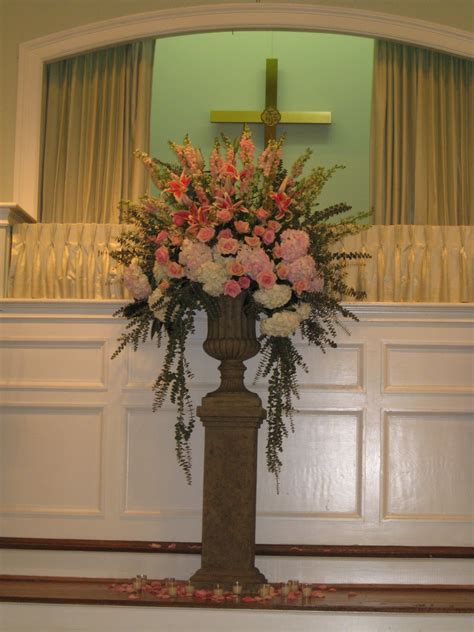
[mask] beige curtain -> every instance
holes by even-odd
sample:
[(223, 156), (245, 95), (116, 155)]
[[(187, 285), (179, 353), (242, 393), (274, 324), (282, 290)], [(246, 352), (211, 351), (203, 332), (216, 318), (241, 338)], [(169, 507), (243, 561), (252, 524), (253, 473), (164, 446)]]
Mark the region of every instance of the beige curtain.
[(372, 110), (371, 147), (371, 205), (375, 210), (375, 224), (473, 224), (471, 191), (473, 131), (470, 119), (473, 93), (472, 84), (472, 61), (401, 44), (378, 41), (375, 46)]
[[(474, 302), (474, 226), (416, 226), (410, 225), (388, 226), (378, 225), (345, 239), (337, 250), (368, 252), (373, 258), (362, 262), (349, 262), (348, 270), (348, 284), (367, 292), (367, 301), (398, 302)], [(127, 296), (121, 281), (122, 268), (111, 259), (110, 252), (118, 247), (118, 236), (129, 227), (124, 225), (70, 224), (20, 224), (13, 227), (9, 293), (10, 298), (52, 298), (117, 299)]]
[(121, 198), (135, 199), (145, 192), (147, 184), (145, 169), (131, 154), (136, 147), (148, 151), (150, 134), (150, 118), (154, 40), (132, 43), (52, 63), (47, 68), (42, 180), (40, 200), (42, 222), (120, 222), (117, 206)]

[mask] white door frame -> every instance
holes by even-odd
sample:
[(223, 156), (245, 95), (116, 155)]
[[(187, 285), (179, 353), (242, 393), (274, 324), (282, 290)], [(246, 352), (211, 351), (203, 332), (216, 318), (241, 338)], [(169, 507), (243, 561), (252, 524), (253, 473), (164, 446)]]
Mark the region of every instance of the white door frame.
[(401, 41), (467, 57), (472, 56), (472, 37), (470, 33), (450, 27), (396, 15), (353, 9), (287, 3), (258, 3), (206, 5), (195, 7), (184, 7), (125, 16), (105, 21), (92, 23), (25, 42), (20, 45), (19, 61), (14, 173), (14, 201), (33, 218), (37, 218), (40, 154), (42, 93), (44, 63), (118, 43), (151, 37), (225, 30), (285, 30), (341, 33)]

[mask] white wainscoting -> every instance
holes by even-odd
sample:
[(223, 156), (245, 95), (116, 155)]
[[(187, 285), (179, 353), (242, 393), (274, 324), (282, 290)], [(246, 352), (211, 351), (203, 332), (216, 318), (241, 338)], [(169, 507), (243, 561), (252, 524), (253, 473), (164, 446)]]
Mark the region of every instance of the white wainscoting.
[[(280, 496), (276, 494), (274, 480), (265, 472), (265, 430), (261, 431), (258, 488), (257, 542), (264, 543), (355, 544), (472, 546), (474, 425), (472, 412), (473, 368), (472, 304), (354, 304), (360, 322), (347, 322), (351, 335), (340, 332), (339, 347), (326, 353), (300, 344), (310, 372), (301, 374), (301, 394), (295, 419), (296, 432), (286, 440)], [(174, 458), (173, 432), (174, 410), (170, 405), (153, 414), (151, 387), (163, 354), (152, 343), (109, 360), (125, 323), (111, 316), (121, 302), (58, 300), (8, 300), (0, 302), (0, 405), (1, 536), (29, 537), (200, 541), (203, 433), (199, 423), (193, 439), (193, 486), (188, 488)], [(201, 347), (206, 323), (201, 319), (188, 351), (196, 377), (192, 386), (195, 403), (217, 383), (217, 362), (206, 356)], [(284, 560), (310, 575), (312, 569), (332, 568), (325, 576), (336, 582), (335, 567), (343, 579), (342, 560)], [(4, 557), (6, 573), (20, 571), (24, 553), (11, 551)], [(279, 578), (282, 560), (261, 559), (261, 565), (274, 580)], [(265, 399), (265, 383), (250, 384), (257, 361), (248, 362), (249, 385)], [(104, 575), (114, 567), (111, 556), (102, 556), (94, 573)], [(390, 581), (393, 562), (386, 562), (386, 571), (358, 575)], [(38, 559), (37, 570), (52, 573), (49, 565), (29, 551), (29, 560)], [(440, 580), (439, 566), (413, 575), (425, 581), (430, 572)], [(190, 555), (184, 567), (196, 567), (198, 559)], [(75, 567), (74, 554), (69, 554), (71, 575)], [(126, 563), (122, 572), (129, 575), (131, 564)], [(167, 558), (167, 567), (175, 556), (152, 556)]]

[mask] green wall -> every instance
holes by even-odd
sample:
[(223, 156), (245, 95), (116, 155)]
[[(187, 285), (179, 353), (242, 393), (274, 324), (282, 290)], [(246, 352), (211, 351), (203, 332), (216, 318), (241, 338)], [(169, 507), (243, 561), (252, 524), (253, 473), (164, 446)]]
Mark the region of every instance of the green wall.
[[(282, 110), (311, 110), (332, 111), (332, 125), (293, 125), (279, 126), (277, 134), (286, 133), (285, 164), (289, 165), (307, 146), (314, 150), (312, 164), (330, 166), (335, 163), (344, 164), (346, 169), (337, 173), (321, 197), (321, 205), (325, 206), (342, 201), (352, 204), (354, 211), (368, 210), (369, 204), (369, 141), (373, 40), (341, 35), (267, 31), (257, 32), (211, 33), (164, 38), (157, 41), (153, 85), (151, 154), (169, 160), (172, 155), (167, 145), (168, 140), (181, 141), (188, 131), (193, 143), (201, 147), (207, 157), (215, 137), (222, 131), (231, 137), (239, 136), (242, 126), (237, 124), (211, 124), (208, 117), (211, 109), (263, 109), (265, 97), (265, 61), (267, 57), (277, 57), (279, 62), (278, 107)], [(259, 147), (263, 147), (263, 130), (261, 125), (253, 125), (254, 138)]]

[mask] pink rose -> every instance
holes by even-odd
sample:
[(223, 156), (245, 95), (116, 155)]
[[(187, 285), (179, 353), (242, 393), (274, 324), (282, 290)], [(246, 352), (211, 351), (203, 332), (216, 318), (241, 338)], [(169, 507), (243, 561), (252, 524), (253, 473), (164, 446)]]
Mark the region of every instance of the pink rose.
[(260, 288), (264, 289), (268, 289), (272, 287), (275, 283), (277, 279), (276, 275), (270, 270), (266, 270), (259, 273), (256, 278)]
[(205, 226), (200, 229), (197, 234), (196, 237), (200, 242), (204, 243), (209, 241), (213, 238), (215, 234), (215, 229), (210, 226)]
[(164, 241), (168, 238), (169, 234), (168, 231), (164, 230), (161, 230), (156, 237), (155, 240), (158, 243), (160, 243)]
[(243, 265), (239, 262), (234, 259), (232, 259), (227, 265), (227, 272), (234, 276), (240, 276), (244, 274), (245, 270)]
[(233, 280), (230, 280), (225, 283), (224, 288), (224, 295), (234, 297), (234, 298), (240, 294), (242, 290), (241, 286), (240, 285), (237, 281)]
[(218, 233), (217, 238), (219, 240), (224, 238), (229, 239), (227, 238), (232, 238), (233, 236), (231, 229), (227, 228), (222, 230)]
[(172, 245), (177, 246), (179, 246), (182, 242), (182, 236), (176, 234), (171, 237), (171, 241)]
[(234, 254), (238, 251), (239, 243), (235, 238), (223, 238), (219, 239), (217, 244), (216, 249), (218, 253), (223, 255)]
[(282, 258), (282, 252), (281, 245), (279, 244), (275, 244), (275, 245), (272, 252), (273, 252), (273, 256), (276, 258)]
[(248, 233), (250, 229), (249, 223), (245, 221), (239, 220), (238, 220), (234, 222), (234, 225), (238, 233), (245, 234), (243, 233)]
[(183, 266), (182, 266), (176, 262), (169, 262), (167, 268), (168, 273), (170, 277), (176, 278), (180, 278), (184, 276), (184, 270)]
[(286, 264), (282, 262), (282, 263), (278, 264), (276, 268), (276, 270), (277, 274), (280, 279), (287, 279), (288, 277), (289, 272), (289, 268), (288, 264)]
[(155, 257), (159, 264), (166, 264), (169, 260), (169, 253), (168, 248), (164, 247), (166, 246), (162, 246), (156, 250), (155, 253)]
[(298, 294), (300, 294), (305, 291), (309, 290), (309, 283), (307, 279), (300, 279), (294, 283), (293, 286), (294, 291)]
[(249, 277), (245, 276), (243, 276), (239, 278), (238, 282), (241, 288), (245, 290), (246, 288), (247, 290), (250, 285), (251, 281)]
[(275, 234), (274, 230), (270, 229), (266, 229), (262, 237), (263, 242), (267, 245), (269, 245), (274, 242), (275, 238)]
[(265, 221), (270, 215), (270, 212), (266, 210), (262, 207), (261, 207), (256, 211), (256, 215), (261, 221)]
[(233, 218), (233, 213), (228, 210), (224, 209), (217, 211), (217, 218), (221, 223), (225, 223), (229, 221)]
[(257, 237), (256, 236), (250, 237), (246, 236), (245, 239), (246, 244), (252, 247), (256, 247), (260, 246), (260, 239)]
[(254, 227), (253, 234), (259, 237), (260, 237), (265, 233), (265, 229), (263, 226), (259, 225), (258, 225)]
[(281, 229), (281, 225), (278, 221), (274, 220), (269, 220), (268, 223), (268, 227), (277, 232)]
[(174, 212), (172, 216), (172, 220), (174, 225), (180, 227), (184, 225), (187, 220), (189, 214), (186, 212)]

